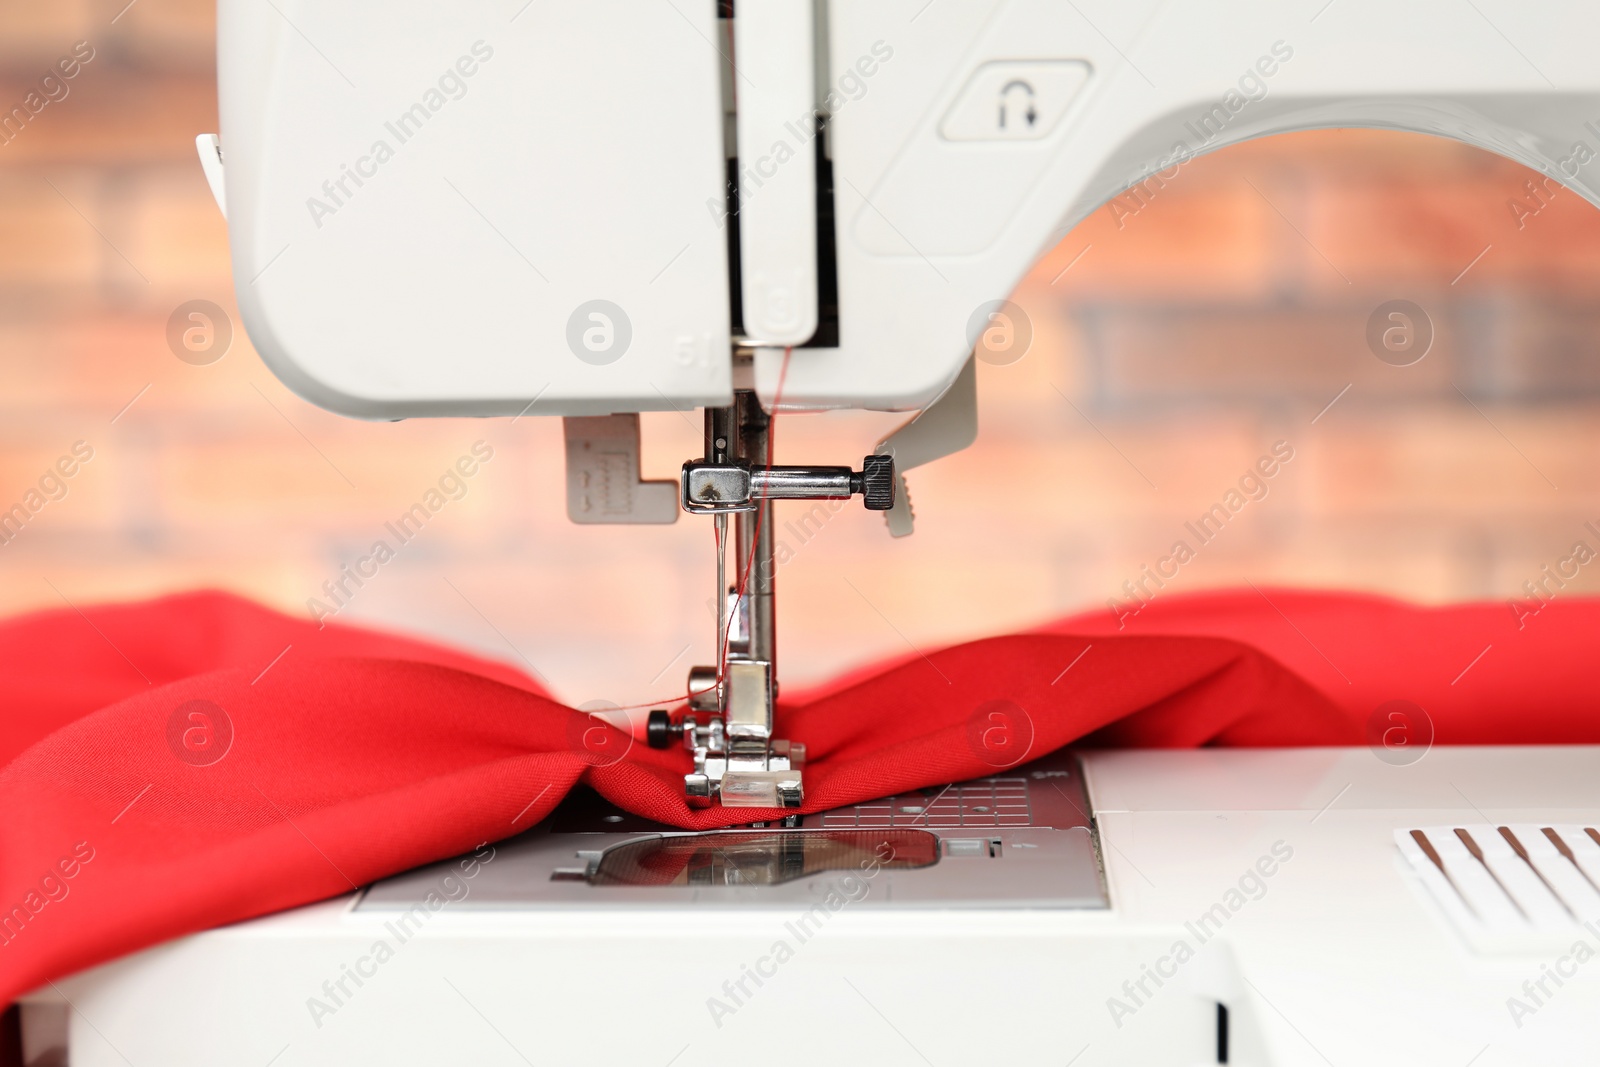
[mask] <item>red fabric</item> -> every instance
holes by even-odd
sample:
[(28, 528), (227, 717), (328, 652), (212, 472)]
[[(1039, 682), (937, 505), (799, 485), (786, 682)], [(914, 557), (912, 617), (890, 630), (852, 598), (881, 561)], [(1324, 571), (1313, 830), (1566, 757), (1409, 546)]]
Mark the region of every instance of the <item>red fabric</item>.
[[(630, 811), (687, 828), (724, 825), (772, 815), (751, 809), (691, 811), (681, 798), (682, 751), (657, 752), (551, 700), (516, 670), (414, 641), (331, 624), (324, 630), (217, 593), (137, 605), (51, 612), (0, 624), (0, 676), (6, 680), (0, 754), (0, 1004), (53, 978), (170, 938), (347, 892), (357, 885), (527, 829), (581, 779)], [(1356, 744), (1374, 707), (1398, 697), (1425, 706), (1441, 743), (1600, 741), (1596, 686), (1587, 670), (1600, 601), (1561, 600), (1523, 623), (1504, 604), (1421, 609), (1378, 598), (1265, 590), (1167, 599), (1122, 622), (1105, 610), (1033, 633), (971, 642), (880, 668), (780, 708), (780, 735), (808, 743), (807, 807), (810, 811), (982, 774), (1073, 742), (1138, 746)]]

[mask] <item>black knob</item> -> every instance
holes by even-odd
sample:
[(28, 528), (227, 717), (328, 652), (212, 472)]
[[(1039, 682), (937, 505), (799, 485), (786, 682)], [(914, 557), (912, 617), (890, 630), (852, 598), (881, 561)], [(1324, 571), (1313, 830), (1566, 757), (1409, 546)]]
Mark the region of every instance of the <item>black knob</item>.
[(888, 455), (872, 455), (864, 458), (861, 476), (861, 489), (866, 509), (876, 511), (888, 511), (894, 506), (896, 494), (896, 481), (893, 457)]
[(648, 746), (653, 749), (665, 749), (671, 746), (676, 737), (681, 736), (682, 726), (674, 726), (667, 711), (663, 710), (653, 710), (648, 714), (646, 737)]

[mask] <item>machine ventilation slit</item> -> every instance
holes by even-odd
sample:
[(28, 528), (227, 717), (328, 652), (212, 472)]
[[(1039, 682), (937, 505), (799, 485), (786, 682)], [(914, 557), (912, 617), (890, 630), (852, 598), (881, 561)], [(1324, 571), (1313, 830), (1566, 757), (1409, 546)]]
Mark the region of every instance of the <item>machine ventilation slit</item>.
[(1411, 874), (1460, 937), (1475, 951), (1491, 954), (1518, 954), (1570, 948), (1575, 935), (1600, 933), (1600, 840), (1584, 825), (1478, 824), (1396, 828), (1392, 836)]
[(1509, 890), (1499, 876), (1488, 863), (1481, 848), (1465, 828), (1456, 828), (1455, 834), (1472, 856), (1488, 873), (1505, 896), (1524, 918), (1528, 918), (1526, 909)]
[[(1564, 859), (1575, 869), (1588, 885), (1600, 896), (1600, 887), (1583, 868), (1572, 849), (1553, 827), (1543, 827), (1541, 832)], [(1589, 833), (1595, 832), (1590, 829)]]
[(1463, 894), (1445, 866), (1439, 854), (1422, 830), (1412, 830), (1411, 835), (1428, 859), (1433, 864), (1469, 910), (1476, 914), (1469, 899)]
[(1514, 852), (1557, 901), (1565, 912), (1576, 921), (1577, 917), (1570, 904), (1565, 901), (1530, 857), (1528, 852), (1509, 826), (1500, 826), (1497, 831), (1511, 847)]

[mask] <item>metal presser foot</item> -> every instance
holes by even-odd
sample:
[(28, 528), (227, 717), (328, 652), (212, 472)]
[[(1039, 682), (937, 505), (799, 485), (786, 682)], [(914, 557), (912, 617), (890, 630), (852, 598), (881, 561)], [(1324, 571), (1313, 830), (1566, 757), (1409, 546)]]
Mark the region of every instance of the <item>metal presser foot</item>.
[[(719, 799), (727, 807), (798, 808), (803, 798), (804, 745), (772, 737), (777, 684), (775, 675), (774, 538), (771, 500), (845, 499), (860, 494), (869, 510), (888, 511), (895, 503), (895, 464), (890, 456), (867, 456), (859, 472), (846, 467), (768, 466), (769, 417), (752, 392), (737, 392), (734, 407), (706, 410), (707, 458), (683, 465), (680, 504), (688, 513), (711, 515), (717, 525), (718, 666), (700, 666), (690, 669), (688, 711), (677, 722), (665, 711), (652, 711), (646, 735), (651, 748), (667, 748), (678, 739), (693, 755), (695, 771), (685, 776), (686, 795), (691, 806), (704, 807)], [(735, 521), (733, 586), (728, 583), (726, 527), (730, 513)]]

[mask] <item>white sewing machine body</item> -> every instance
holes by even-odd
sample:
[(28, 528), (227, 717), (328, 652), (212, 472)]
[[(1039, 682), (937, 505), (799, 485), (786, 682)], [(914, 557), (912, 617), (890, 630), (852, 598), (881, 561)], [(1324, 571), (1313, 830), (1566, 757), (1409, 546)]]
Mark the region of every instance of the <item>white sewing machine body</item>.
[[(1600, 185), (1577, 145), (1600, 119), (1600, 76), (1590, 52), (1600, 35), (1600, 8), (1575, 0), (1482, 0), (1482, 15), (1454, 0), (1340, 0), (1329, 6), (1250, 0), (1174, 3), (1167, 0), (816, 0), (741, 0), (735, 19), (719, 21), (715, 0), (440, 5), (419, 0), (265, 4), (220, 0), (219, 67), (226, 200), (240, 310), (259, 353), (283, 380), (316, 404), (361, 417), (612, 413), (724, 406), (732, 399), (735, 345), (754, 349), (754, 385), (770, 406), (784, 346), (795, 345), (782, 397), (785, 408), (924, 409), (952, 383), (974, 347), (970, 321), (981, 305), (1007, 297), (1032, 264), (1082, 218), (1132, 185), (1156, 192), (1192, 155), (1271, 133), (1330, 126), (1386, 127), (1454, 137), (1519, 160), (1595, 201)], [(729, 156), (738, 153), (738, 263), (729, 267)]]
[[(1020, 278), (1073, 224), (1130, 185), (1157, 192), (1195, 154), (1271, 132), (1366, 125), (1451, 136), (1524, 162), (1595, 202), (1600, 194), (1591, 163), (1600, 111), (1600, 7), (1577, 0), (1340, 0), (1318, 3), (1133, 0), (740, 0), (730, 21), (712, 0), (467, 4), (220, 0), (221, 149), (205, 161), (228, 217), (240, 311), (271, 369), (309, 400), (357, 417), (569, 415), (568, 470), (615, 481), (597, 508), (576, 480), (568, 506), (579, 521), (671, 521), (673, 499), (637, 481), (637, 427), (584, 428), (577, 418), (705, 406), (747, 421), (773, 404), (785, 358), (782, 409), (926, 410), (924, 433), (882, 443), (901, 471), (970, 442), (972, 347)], [(48, 991), (30, 998), (23, 1018), (32, 1055), (66, 1042), (72, 1066), (290, 1064), (822, 1062), (1164, 1064), (1558, 1064), (1592, 1058), (1600, 1012), (1600, 967), (1574, 948), (1599, 949), (1600, 795), (1595, 748), (1436, 750), (1402, 768), (1358, 750), (1085, 753), (1093, 829), (1071, 829), (1071, 900), (1002, 899), (1030, 841), (1016, 826), (918, 870), (878, 870), (803, 943), (793, 931), (809, 881), (684, 904), (685, 888), (586, 893), (594, 856), (526, 883), (563, 882), (555, 904), (467, 893), (400, 940), (376, 890), (165, 944), (60, 983), (76, 1013)], [(728, 611), (771, 703), (770, 585)], [(756, 463), (765, 431), (742, 426), (726, 462)], [(940, 869), (968, 887), (950, 901), (913, 889)], [(722, 685), (733, 659), (714, 670), (710, 710), (736, 719)], [(868, 470), (809, 476), (848, 496)], [(1503, 824), (1532, 858), (1508, 852)]]
[[(808, 900), (761, 899), (781, 886), (748, 885), (739, 903), (689, 902), (688, 886), (639, 888), (629, 900), (517, 905), (491, 879), (516, 863), (517, 842), (410, 876), (411, 884), (374, 910), (386, 887), (162, 945), (59, 984), (78, 1011), (69, 1014), (71, 1067), (210, 1067), (218, 1062), (343, 1067), (353, 1064), (510, 1063), (653, 1064), (762, 1060), (779, 1066), (841, 1061), (889, 1064), (1055, 1063), (1189, 1067), (1222, 1062), (1249, 1066), (1587, 1063), (1600, 1025), (1600, 856), (1600, 846), (1583, 831), (1600, 820), (1600, 748), (1436, 748), (1411, 766), (1391, 766), (1366, 749), (1083, 753), (1108, 905), (974, 907), (903, 898), (905, 886), (942, 867), (1003, 869), (1020, 855), (1021, 830), (943, 829), (951, 839), (1007, 838), (1000, 855), (949, 846), (930, 870), (830, 871), (793, 884), (813, 889)], [(68, 1025), (65, 1004), (47, 989), (25, 1011), (40, 1048)], [(1424, 828), (1452, 878), (1396, 840)], [(404, 919), (398, 901), (430, 887), (444, 902)], [(1531, 864), (1496, 844), (1501, 824), (1526, 844)], [(1482, 847), (1486, 865), (1449, 840), (1459, 826)], [(1572, 861), (1544, 843), (1547, 825), (1571, 845)], [(568, 863), (595, 835), (566, 835)], [(1220, 1004), (1226, 1008), (1226, 1055), (1219, 1046)]]

